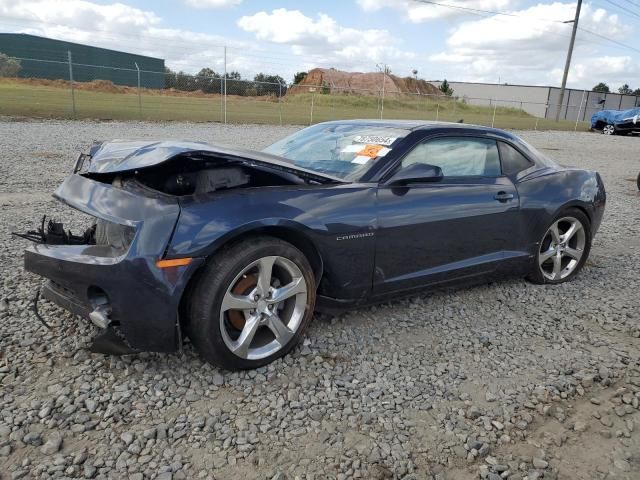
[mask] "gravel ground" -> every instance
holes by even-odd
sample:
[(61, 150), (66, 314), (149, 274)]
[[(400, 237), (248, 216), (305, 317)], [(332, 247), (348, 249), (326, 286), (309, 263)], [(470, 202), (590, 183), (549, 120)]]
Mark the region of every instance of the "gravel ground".
[(94, 327), (50, 304), (42, 303), (44, 318), (54, 326), (52, 333), (44, 329), (31, 312), (31, 300), (40, 281), (21, 269), (23, 241), (10, 236), (9, 231), (31, 229), (44, 213), (66, 218), (70, 213), (49, 196), (70, 170), (75, 156), (93, 140), (132, 137), (167, 137), (213, 141), (259, 148), (295, 130), (291, 127), (230, 126), (171, 123), (109, 123), (46, 121), (20, 122), (0, 119), (0, 206), (0, 478), (142, 478), (347, 479), (471, 479), (640, 479), (640, 296), (640, 219), (639, 196), (634, 181), (640, 167), (640, 139), (581, 133), (525, 132), (521, 135), (561, 163), (596, 169), (602, 173), (609, 195), (605, 218), (584, 271), (571, 283), (558, 286), (537, 286), (518, 280), (405, 299), (332, 317), (317, 315), (303, 344), (287, 357), (257, 371), (229, 373), (204, 364), (188, 346), (182, 355), (103, 356), (86, 352)]

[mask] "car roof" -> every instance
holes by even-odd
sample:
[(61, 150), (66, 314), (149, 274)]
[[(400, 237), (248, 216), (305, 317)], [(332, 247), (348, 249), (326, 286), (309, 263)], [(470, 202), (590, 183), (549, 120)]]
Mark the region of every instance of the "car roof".
[(475, 130), (479, 132), (496, 134), (496, 135), (509, 138), (517, 138), (508, 132), (502, 130), (480, 125), (468, 124), (453, 122), (432, 121), (424, 120), (409, 120), (375, 119), (353, 119), (351, 120), (340, 120), (323, 122), (322, 125), (355, 125), (384, 127), (408, 130), (408, 131), (421, 130), (445, 130), (458, 129), (468, 131), (466, 132)]

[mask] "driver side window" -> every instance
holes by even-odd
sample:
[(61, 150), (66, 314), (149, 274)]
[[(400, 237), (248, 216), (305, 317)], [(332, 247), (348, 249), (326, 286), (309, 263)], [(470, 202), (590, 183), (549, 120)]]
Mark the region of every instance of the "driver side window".
[(489, 139), (461, 137), (445, 137), (426, 141), (418, 145), (402, 160), (401, 169), (415, 163), (422, 163), (441, 167), (444, 177), (475, 177), (479, 176), (490, 177), (497, 177), (501, 175), (500, 160), (496, 141)]

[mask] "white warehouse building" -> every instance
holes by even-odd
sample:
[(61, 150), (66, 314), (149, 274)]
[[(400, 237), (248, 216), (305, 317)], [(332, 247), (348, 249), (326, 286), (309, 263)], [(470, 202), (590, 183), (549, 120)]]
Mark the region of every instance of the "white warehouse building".
[[(536, 117), (549, 119), (554, 118), (559, 104), (560, 88), (554, 87), (542, 86), (457, 82), (448, 82), (453, 91), (453, 96), (472, 105), (509, 107), (523, 110)], [(560, 111), (560, 119), (589, 121), (594, 112), (604, 109), (628, 109), (640, 106), (640, 97), (633, 95), (623, 95), (616, 93), (603, 93), (573, 89), (566, 89), (563, 105)], [(430, 81), (433, 85), (440, 87), (442, 81)]]

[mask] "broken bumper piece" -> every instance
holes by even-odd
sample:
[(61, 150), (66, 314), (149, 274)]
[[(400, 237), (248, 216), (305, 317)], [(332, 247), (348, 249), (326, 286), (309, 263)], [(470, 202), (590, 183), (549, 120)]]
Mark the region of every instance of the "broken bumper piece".
[(202, 263), (202, 259), (195, 258), (189, 264), (168, 269), (159, 269), (155, 262), (163, 256), (179, 214), (179, 207), (175, 201), (161, 198), (141, 197), (137, 194), (77, 175), (70, 175), (56, 192), (55, 196), (65, 203), (101, 221), (126, 226), (133, 232), (125, 249), (121, 245), (67, 244), (36, 243), (25, 250), (24, 264), (26, 270), (48, 279), (40, 295), (76, 314), (89, 319), (101, 329), (103, 350), (111, 352), (118, 349), (110, 330), (119, 333), (128, 350), (171, 352), (179, 348), (179, 333), (178, 314), (180, 298), (190, 276)]

